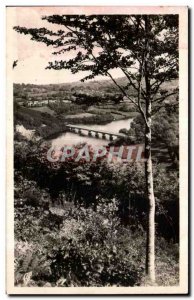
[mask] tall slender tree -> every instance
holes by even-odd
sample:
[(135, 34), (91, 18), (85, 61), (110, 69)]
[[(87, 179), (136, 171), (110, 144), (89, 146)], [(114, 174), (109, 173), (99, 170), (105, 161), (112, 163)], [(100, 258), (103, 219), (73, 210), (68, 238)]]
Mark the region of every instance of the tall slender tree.
[[(151, 150), (151, 136), (152, 116), (161, 109), (165, 100), (178, 92), (172, 89), (169, 91), (165, 89), (165, 82), (178, 78), (178, 15), (65, 15), (54, 15), (42, 17), (42, 19), (59, 26), (60, 29), (56, 32), (43, 28), (35, 28), (13, 27), (17, 32), (31, 35), (31, 39), (38, 42), (42, 42), (49, 46), (55, 48), (53, 55), (61, 57), (57, 60), (50, 62), (47, 68), (56, 70), (69, 69), (74, 74), (81, 72), (86, 73), (82, 81), (93, 79), (97, 76), (105, 76), (110, 78), (122, 94), (130, 100), (142, 116), (145, 126), (145, 154), (146, 158), (145, 169), (147, 191), (148, 209), (147, 243), (146, 260), (146, 270), (151, 282), (155, 283), (155, 203), (153, 181)], [(112, 76), (112, 69), (120, 69), (127, 80), (127, 84), (123, 84)], [(66, 59), (66, 52), (74, 53), (74, 58)]]

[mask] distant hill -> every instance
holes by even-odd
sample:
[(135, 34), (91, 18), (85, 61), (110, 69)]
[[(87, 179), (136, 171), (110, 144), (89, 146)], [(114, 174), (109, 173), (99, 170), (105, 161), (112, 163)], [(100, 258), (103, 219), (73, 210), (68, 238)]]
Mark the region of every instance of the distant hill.
[[(84, 82), (84, 83), (79, 81), (77, 82), (70, 83), (56, 84), (40, 85), (34, 84), (14, 84), (14, 90), (32, 91), (41, 93), (49, 91), (67, 91), (72, 92), (78, 90), (89, 91), (93, 90), (98, 91), (100, 90), (105, 92), (107, 91), (118, 90), (118, 89), (111, 80), (103, 80), (99, 81), (95, 80), (95, 81)], [(118, 83), (122, 83), (122, 85), (126, 84), (124, 83), (122, 78), (118, 78)]]
[[(80, 81), (71, 83), (55, 84), (40, 85), (34, 84), (14, 84), (15, 89), (16, 88), (21, 88), (26, 90), (30, 89), (34, 89), (41, 92), (45, 91), (45, 90), (49, 91), (53, 90), (54, 91), (66, 90), (69, 91), (73, 89), (90, 90), (92, 89), (97, 90), (101, 89), (105, 91), (108, 89), (109, 90), (113, 88), (115, 90), (119, 90), (111, 80), (103, 80), (97, 81), (99, 80), (94, 80), (92, 81), (84, 82), (84, 83)], [(177, 87), (178, 85), (178, 80), (173, 80), (169, 82), (166, 82), (162, 85), (166, 88), (170, 88)], [(126, 77), (121, 77), (116, 79), (119, 85), (124, 86), (128, 83), (128, 81)]]
[[(100, 81), (96, 80), (84, 82), (78, 82), (59, 84), (38, 85), (36, 84), (14, 84), (14, 97), (16, 101), (20, 101), (22, 99), (27, 101), (30, 97), (35, 98), (39, 100), (41, 99), (56, 98), (67, 98), (75, 93), (79, 93), (92, 94), (90, 95), (96, 94), (100, 95), (107, 94), (111, 94), (120, 92), (117, 86), (110, 80), (102, 80)], [(174, 81), (164, 83), (163, 86), (164, 89), (171, 90), (174, 88), (178, 87), (178, 80), (172, 80)], [(122, 77), (116, 79), (119, 85), (126, 86), (128, 82), (127, 78)], [(135, 95), (134, 90), (131, 86), (129, 92), (131, 96)]]

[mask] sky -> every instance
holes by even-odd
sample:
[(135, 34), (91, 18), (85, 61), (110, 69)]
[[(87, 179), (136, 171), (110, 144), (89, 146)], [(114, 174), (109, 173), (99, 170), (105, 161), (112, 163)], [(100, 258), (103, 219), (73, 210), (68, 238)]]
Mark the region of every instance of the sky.
[[(88, 72), (72, 74), (70, 70), (45, 70), (46, 67), (51, 59), (62, 59), (62, 57), (52, 55), (53, 50), (52, 46), (48, 47), (43, 43), (39, 43), (35, 41), (31, 41), (29, 35), (20, 34), (13, 30), (13, 26), (22, 26), (30, 28), (34, 28), (45, 27), (52, 30), (57, 30), (61, 28), (60, 26), (48, 23), (46, 20), (41, 20), (41, 17), (47, 15), (58, 14), (75, 13), (74, 8), (66, 7), (16, 7), (14, 8), (8, 8), (7, 17), (8, 20), (12, 20), (12, 22), (8, 23), (8, 31), (11, 35), (13, 51), (11, 51), (11, 61), (18, 60), (17, 66), (14, 68), (13, 77), (15, 83), (25, 83), (40, 84), (63, 83), (75, 82), (89, 74)], [(116, 69), (111, 72), (115, 79), (116, 78), (123, 76), (122, 71)], [(65, 59), (72, 57), (72, 53), (65, 52)], [(99, 76), (94, 79), (99, 80), (106, 79), (106, 77)], [(87, 8), (86, 13), (90, 13), (91, 8)]]
[[(147, 6), (131, 6), (103, 7), (79, 6), (75, 7), (63, 6), (64, 7), (57, 6), (53, 7), (45, 6), (36, 7), (38, 6), (28, 6), (24, 7), (7, 7), (7, 57), (10, 69), (12, 69), (13, 60), (18, 60), (18, 64), (13, 71), (13, 81), (16, 83), (49, 84), (56, 83), (69, 83), (78, 81), (89, 74), (86, 72), (82, 73), (72, 74), (70, 70), (52, 70), (44, 69), (48, 66), (48, 62), (54, 59), (63, 59), (63, 56), (56, 56), (52, 55), (53, 50), (52, 46), (48, 47), (43, 43), (39, 43), (35, 41), (31, 41), (29, 35), (20, 34), (13, 30), (13, 26), (18, 26), (30, 28), (37, 28), (44, 27), (55, 31), (65, 28), (47, 22), (46, 20), (42, 20), (41, 17), (56, 14), (84, 14), (88, 15), (93, 14), (130, 14), (153, 13), (151, 14), (175, 13), (175, 7)], [(123, 76), (123, 72), (118, 69), (115, 69), (110, 72), (115, 79)], [(68, 52), (64, 54), (66, 59), (72, 57), (72, 53)], [(104, 80), (106, 77), (99, 76), (94, 79), (97, 80)], [(178, 13), (182, 8), (177, 6), (176, 13)]]

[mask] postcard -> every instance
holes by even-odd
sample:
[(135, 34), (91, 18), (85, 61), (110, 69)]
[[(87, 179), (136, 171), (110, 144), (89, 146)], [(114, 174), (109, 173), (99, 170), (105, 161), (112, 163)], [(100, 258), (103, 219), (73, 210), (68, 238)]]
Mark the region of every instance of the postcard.
[(97, 295), (145, 295), (188, 294), (188, 129), (188, 7), (171, 6), (121, 6), (117, 7), (85, 6), (7, 6), (7, 16), (7, 205), (7, 230), (6, 234), (7, 270), (6, 292), (10, 295), (22, 294)]

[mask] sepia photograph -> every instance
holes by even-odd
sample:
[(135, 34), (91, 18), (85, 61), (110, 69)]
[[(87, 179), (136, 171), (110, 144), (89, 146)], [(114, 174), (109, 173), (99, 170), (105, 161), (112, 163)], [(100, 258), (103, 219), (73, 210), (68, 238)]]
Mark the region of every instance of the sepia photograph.
[(7, 195), (7, 294), (97, 294), (188, 294), (188, 103), (188, 7), (148, 6), (109, 7), (95, 6), (76, 7), (64, 6), (6, 6), (7, 30), (6, 42), (7, 46)]

